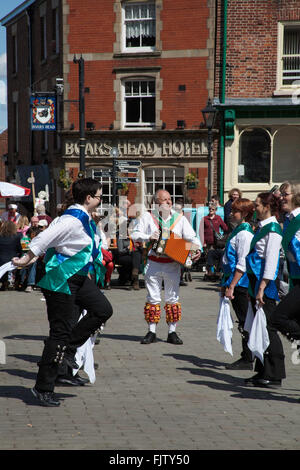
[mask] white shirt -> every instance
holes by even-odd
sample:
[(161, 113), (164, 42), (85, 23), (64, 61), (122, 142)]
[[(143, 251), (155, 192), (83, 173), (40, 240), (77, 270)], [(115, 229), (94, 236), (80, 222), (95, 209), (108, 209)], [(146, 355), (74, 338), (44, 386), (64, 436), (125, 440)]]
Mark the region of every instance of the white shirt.
[[(132, 232), (131, 237), (134, 242), (148, 242), (151, 236), (154, 232), (158, 230), (153, 218), (149, 212), (145, 212), (141, 218), (139, 219)], [(172, 232), (187, 241), (192, 243), (196, 246), (191, 248), (196, 249), (200, 248), (200, 244), (198, 239), (191, 225), (185, 216), (182, 216), (176, 224), (172, 230)], [(165, 219), (165, 223), (169, 221), (174, 213), (173, 209), (170, 215)], [(151, 255), (155, 254), (152, 249), (149, 253)]]
[[(289, 215), (289, 218), (291, 222), (293, 218), (297, 217), (300, 213), (300, 207), (298, 207), (292, 211), (291, 212)], [(300, 240), (300, 229), (296, 232), (295, 236), (298, 240), (299, 242)]]
[[(62, 214), (58, 219), (42, 232), (34, 238), (29, 245), (29, 249), (33, 252), (35, 256), (41, 256), (46, 252), (48, 248), (55, 248), (56, 251), (66, 256), (72, 256), (80, 251), (87, 246), (91, 244), (91, 238), (86, 232), (81, 221), (73, 216), (66, 214)], [(74, 204), (67, 209), (80, 209), (88, 215), (91, 221), (91, 217), (83, 206), (78, 204)], [(95, 241), (97, 246), (99, 243), (99, 235), (95, 234)]]
[[(265, 258), (265, 267), (264, 271), (263, 278), (270, 280), (274, 279), (278, 263), (279, 252), (281, 247), (282, 236), (275, 232), (269, 232), (266, 236), (260, 239), (256, 244), (256, 250), (260, 258)], [(259, 222), (259, 227), (261, 228), (266, 225), (272, 222), (279, 223), (274, 215), (269, 218)]]
[[(236, 269), (246, 273), (246, 257), (250, 251), (250, 247), (252, 239), (254, 235), (247, 230), (243, 230), (234, 235), (229, 242), (235, 251), (237, 255), (237, 260)], [(224, 264), (228, 264), (228, 260), (225, 251), (222, 259)]]

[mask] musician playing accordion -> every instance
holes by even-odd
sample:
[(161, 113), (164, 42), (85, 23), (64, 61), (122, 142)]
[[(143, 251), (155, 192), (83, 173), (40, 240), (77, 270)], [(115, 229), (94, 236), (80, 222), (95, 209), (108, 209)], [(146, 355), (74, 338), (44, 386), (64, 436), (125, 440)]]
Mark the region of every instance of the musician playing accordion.
[(145, 319), (148, 325), (148, 332), (141, 342), (143, 344), (148, 344), (156, 342), (156, 329), (161, 317), (161, 300), (162, 282), (164, 282), (166, 321), (169, 327), (167, 342), (174, 344), (184, 344), (175, 331), (177, 324), (181, 319), (181, 305), (179, 301), (179, 289), (181, 268), (188, 256), (193, 261), (197, 261), (200, 256), (200, 243), (191, 225), (185, 216), (172, 210), (172, 200), (168, 191), (160, 189), (155, 193), (155, 210), (144, 213), (135, 227), (131, 235), (133, 242), (139, 242), (148, 243), (148, 257), (144, 275), (147, 292), (147, 297), (144, 309)]

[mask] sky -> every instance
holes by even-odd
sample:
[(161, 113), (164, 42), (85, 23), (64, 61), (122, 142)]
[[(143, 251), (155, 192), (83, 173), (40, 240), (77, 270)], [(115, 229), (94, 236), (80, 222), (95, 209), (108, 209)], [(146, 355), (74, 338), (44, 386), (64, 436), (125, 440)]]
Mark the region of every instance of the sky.
[[(0, 133), (7, 128), (7, 95), (6, 97), (7, 89), (6, 66), (6, 28), (1, 26), (0, 27)], [(0, 19), (1, 19), (13, 10), (24, 2), (24, 0), (0, 0)]]

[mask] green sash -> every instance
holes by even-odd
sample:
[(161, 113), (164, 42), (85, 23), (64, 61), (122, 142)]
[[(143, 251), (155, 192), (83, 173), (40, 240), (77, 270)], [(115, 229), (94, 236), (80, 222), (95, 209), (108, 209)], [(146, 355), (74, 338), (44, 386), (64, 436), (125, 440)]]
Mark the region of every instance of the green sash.
[(241, 231), (247, 231), (253, 234), (254, 233), (249, 223), (245, 222), (243, 223), (242, 223), (233, 230), (227, 239), (227, 243), (235, 236)]
[[(45, 266), (46, 273), (44, 277), (39, 281), (38, 286), (51, 291), (59, 292), (71, 295), (71, 294), (67, 280), (72, 276), (77, 273), (88, 264), (93, 253), (94, 243), (94, 231), (91, 229), (92, 243), (71, 257), (66, 257), (62, 256), (63, 261), (59, 260), (56, 252), (54, 248), (48, 249), (45, 256), (46, 268)], [(101, 243), (99, 246), (99, 251), (97, 256), (93, 261), (93, 266), (95, 271), (96, 283), (100, 281), (103, 286), (106, 269), (102, 263)]]
[(169, 230), (171, 230), (176, 220), (180, 215), (180, 214), (176, 212), (171, 216), (170, 220), (166, 222), (160, 215), (157, 210), (154, 210), (152, 214), (151, 214), (153, 218), (157, 221), (161, 229), (165, 228)]
[(67, 280), (85, 266), (89, 262), (92, 251), (92, 244), (87, 246), (79, 252), (69, 258), (66, 258), (62, 263), (58, 260), (56, 252), (54, 248), (47, 250), (45, 261), (47, 263), (45, 268), (46, 272), (45, 276), (39, 281), (38, 286), (48, 290), (65, 293), (71, 295)]
[(269, 232), (273, 232), (278, 233), (281, 237), (282, 235), (282, 230), (279, 224), (275, 222), (271, 222), (264, 226), (263, 226), (261, 230), (255, 233), (250, 246), (250, 251), (248, 252), (251, 252), (254, 247), (259, 240), (266, 236)]
[(283, 235), (282, 246), (285, 253), (287, 252), (288, 248), (288, 246), (290, 242), (296, 233), (300, 228), (300, 214), (297, 215), (299, 216), (294, 217), (285, 230)]

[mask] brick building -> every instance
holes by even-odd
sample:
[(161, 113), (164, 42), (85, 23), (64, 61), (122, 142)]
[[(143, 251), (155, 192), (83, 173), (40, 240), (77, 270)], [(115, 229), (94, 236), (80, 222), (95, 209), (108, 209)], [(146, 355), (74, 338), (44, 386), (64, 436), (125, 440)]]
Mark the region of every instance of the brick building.
[(225, 196), (232, 187), (239, 187), (245, 196), (253, 198), (257, 192), (271, 189), (275, 184), (279, 184), (286, 180), (300, 181), (300, 110), (299, 106), (300, 64), (300, 0), (229, 0), (217, 2), (216, 64), (215, 101), (219, 108), (221, 120), (220, 135), (220, 168), (225, 168), (219, 172), (220, 182), (224, 176)]
[[(112, 168), (111, 148), (117, 147), (120, 159), (141, 161), (141, 169), (138, 174), (138, 182), (127, 187), (129, 200), (147, 204), (158, 186), (170, 190), (174, 203), (177, 197), (183, 196), (193, 204), (204, 203), (207, 197), (207, 130), (201, 127), (202, 110), (214, 92), (215, 1), (192, 0), (187, 3), (177, 0), (90, 0), (87, 5), (80, 0), (27, 0), (1, 21), (7, 29), (8, 74), (8, 112), (9, 134), (8, 166), (11, 177), (24, 174), (24, 168), (48, 167), (52, 200), (57, 202), (61, 199), (60, 176), (63, 169), (73, 178), (77, 176), (80, 165), (80, 141), (85, 151), (85, 167), (87, 174)], [(64, 78), (64, 93), (58, 96), (58, 131), (30, 131), (29, 96), (34, 92), (56, 91), (56, 78)], [(80, 140), (79, 86), (79, 61), (82, 56), (84, 67), (84, 100), (85, 140)], [(103, 177), (105, 202), (111, 202), (113, 186), (110, 177)], [(194, 189), (187, 188), (186, 175), (193, 172), (199, 182)]]

